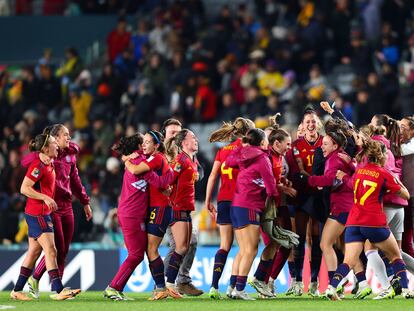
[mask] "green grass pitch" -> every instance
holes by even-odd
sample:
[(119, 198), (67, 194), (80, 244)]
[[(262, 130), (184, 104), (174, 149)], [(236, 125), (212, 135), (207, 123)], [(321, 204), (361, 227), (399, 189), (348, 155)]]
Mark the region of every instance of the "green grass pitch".
[(313, 299), (306, 296), (291, 298), (281, 294), (277, 299), (267, 300), (245, 301), (225, 299), (218, 301), (213, 301), (205, 294), (199, 297), (190, 297), (178, 300), (174, 300), (170, 298), (162, 301), (148, 301), (149, 293), (129, 294), (128, 296), (134, 298), (134, 301), (112, 301), (104, 299), (101, 292), (85, 292), (80, 294), (76, 299), (65, 301), (51, 301), (48, 297), (47, 293), (42, 293), (40, 300), (26, 302), (14, 301), (9, 298), (9, 292), (0, 292), (0, 310), (34, 310), (38, 311), (49, 310), (57, 311), (70, 310), (76, 311), (91, 310), (109, 310), (113, 311), (120, 310), (141, 310), (182, 311), (186, 310), (195, 311), (202, 311), (223, 310), (227, 311), (244, 310), (254, 311), (273, 310), (271, 311), (280, 310), (286, 311), (293, 310), (299, 310), (303, 311), (314, 310), (320, 311), (329, 310), (339, 311), (344, 310), (348, 311), (363, 310), (388, 311), (392, 310), (397, 311), (403, 311), (414, 310), (414, 300), (408, 300), (398, 297), (392, 300), (375, 301), (371, 299), (361, 300), (354, 300), (350, 297), (342, 301), (328, 301), (320, 299)]

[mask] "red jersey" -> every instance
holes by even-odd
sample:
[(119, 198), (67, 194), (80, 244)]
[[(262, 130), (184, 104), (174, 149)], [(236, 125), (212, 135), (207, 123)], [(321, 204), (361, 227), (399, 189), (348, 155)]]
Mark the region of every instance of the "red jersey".
[[(46, 195), (53, 199), (55, 194), (55, 180), (56, 178), (54, 166), (53, 164), (47, 165), (40, 161), (40, 159), (35, 159), (30, 165), (25, 176), (34, 182), (35, 182), (33, 189), (36, 191)], [(51, 211), (44, 201), (30, 198), (27, 198), (25, 212), (30, 215), (35, 216), (43, 215), (47, 215), (51, 213)]]
[(232, 201), (236, 187), (236, 182), (239, 171), (237, 168), (231, 168), (226, 166), (225, 161), (228, 156), (230, 152), (238, 148), (242, 145), (241, 139), (237, 139), (237, 140), (222, 148), (218, 151), (216, 155), (215, 160), (221, 163), (220, 172), (220, 179), (221, 183), (217, 199), (218, 202), (225, 201)]
[[(168, 170), (169, 166), (168, 162), (164, 154), (158, 152), (152, 155), (145, 160), (144, 161), (150, 168), (153, 171), (159, 176), (163, 176)], [(149, 205), (152, 207), (164, 207), (169, 206), (169, 199), (156, 187), (150, 184), (150, 196), (149, 194), (150, 201)]]
[(380, 227), (387, 227), (387, 220), (383, 208), (383, 197), (386, 192), (390, 192), (394, 193), (399, 191), (401, 187), (392, 175), (384, 168), (372, 163), (368, 163), (368, 164), (358, 169), (353, 176), (354, 198), (354, 204), (349, 214), (346, 226), (357, 226)]
[(279, 184), (282, 176), (283, 166), (283, 157), (272, 150), (271, 151), (271, 157), (272, 169), (276, 182), (276, 184)]
[(312, 168), (314, 157), (314, 153), (316, 148), (320, 147), (322, 144), (323, 136), (319, 135), (316, 141), (313, 143), (308, 142), (305, 138), (306, 137), (302, 137), (294, 141), (292, 145), (293, 147), (293, 152), (295, 159), (299, 159), (298, 158), (302, 159), (304, 166), (305, 171), (310, 175), (312, 175)]
[(184, 152), (180, 152), (177, 156), (172, 166), (175, 176), (175, 181), (173, 185), (173, 189), (170, 198), (172, 202), (172, 206), (173, 210), (192, 211), (195, 209), (195, 181), (198, 180), (197, 162), (193, 162), (189, 156), (189, 155)]

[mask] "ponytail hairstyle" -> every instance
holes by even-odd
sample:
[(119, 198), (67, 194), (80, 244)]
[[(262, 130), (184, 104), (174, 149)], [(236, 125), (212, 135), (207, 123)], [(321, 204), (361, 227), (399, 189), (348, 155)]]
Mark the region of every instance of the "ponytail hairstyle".
[(365, 136), (369, 137), (373, 136), (375, 131), (375, 127), (373, 125), (369, 124), (368, 125), (364, 125), (359, 128), (359, 131), (365, 135)]
[(326, 132), (326, 135), (330, 137), (334, 142), (336, 144), (340, 147), (339, 148), (343, 149), (346, 147), (347, 141), (347, 136), (343, 133), (341, 129), (338, 129), (338, 130), (330, 132)]
[(56, 137), (59, 136), (60, 131), (65, 127), (63, 124), (56, 124), (48, 126), (43, 130), (43, 134), (45, 134)]
[(254, 122), (249, 119), (241, 117), (239, 117), (233, 122), (223, 122), (222, 127), (214, 131), (211, 135), (209, 139), (210, 142), (226, 142), (234, 140), (243, 136), (247, 133), (249, 129), (255, 128)]
[(400, 128), (398, 124), (397, 120), (396, 120), (385, 114), (377, 114), (373, 116), (376, 118), (376, 122), (375, 126), (380, 127), (384, 127), (386, 130), (386, 137), (390, 142), (390, 149), (394, 156), (397, 157), (401, 157)]
[(159, 152), (163, 153), (165, 152), (164, 137), (160, 132), (156, 131), (148, 131), (146, 134), (150, 135), (154, 143), (159, 145), (157, 149)]
[(284, 141), (287, 137), (290, 137), (289, 133), (285, 130), (279, 127), (281, 126), (277, 123), (277, 118), (281, 116), (281, 113), (277, 113), (273, 116), (269, 117), (269, 121), (270, 125), (266, 130), (270, 131), (270, 132), (268, 136), (269, 144), (273, 145), (276, 140), (280, 142)]
[(182, 130), (175, 135), (175, 136), (170, 139), (166, 141), (165, 145), (166, 149), (165, 153), (169, 159), (174, 159), (177, 155), (178, 153), (182, 151), (182, 143), (185, 139), (186, 136), (190, 130), (188, 129), (182, 129)]
[(48, 134), (39, 134), (33, 139), (29, 142), (29, 150), (32, 151), (37, 151), (42, 152), (42, 150), (43, 148), (48, 146), (49, 145), (49, 141), (50, 135)]
[(377, 164), (381, 166), (384, 166), (386, 159), (386, 154), (387, 150), (386, 146), (382, 143), (381, 142), (370, 139), (366, 141), (365, 141), (363, 145), (362, 146), (362, 151), (357, 154), (356, 158), (358, 162), (362, 161), (363, 157), (366, 157), (369, 163), (373, 163)]
[(141, 133), (136, 133), (135, 135), (123, 137), (121, 138), (119, 143), (112, 146), (112, 150), (113, 150), (122, 155), (128, 155), (132, 153), (138, 149), (140, 149), (140, 147), (143, 143), (143, 137)]
[(260, 146), (261, 142), (266, 138), (265, 132), (261, 129), (255, 128), (254, 129), (250, 129), (242, 139), (242, 142), (248, 144), (252, 146)]
[(336, 118), (329, 118), (325, 123), (324, 128), (326, 133), (331, 133), (336, 131), (339, 130), (347, 137), (353, 137), (353, 132), (346, 121), (342, 119)]

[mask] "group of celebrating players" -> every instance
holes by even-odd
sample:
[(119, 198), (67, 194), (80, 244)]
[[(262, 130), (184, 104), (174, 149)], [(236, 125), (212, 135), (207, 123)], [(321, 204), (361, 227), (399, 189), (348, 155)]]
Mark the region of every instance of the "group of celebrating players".
[[(368, 260), (383, 288), (374, 299), (393, 298), (397, 293), (406, 298), (414, 298), (414, 293), (409, 290), (406, 270), (414, 271), (413, 229), (412, 218), (414, 183), (411, 176), (414, 168), (414, 117), (404, 117), (400, 122), (386, 115), (374, 115), (370, 125), (357, 129), (325, 101), (320, 106), (331, 116), (323, 127), (314, 109), (306, 109), (298, 129), (297, 138), (293, 143), (289, 133), (278, 125), (275, 116), (270, 119), (270, 126), (264, 130), (256, 128), (251, 120), (240, 117), (211, 133), (210, 142), (229, 143), (217, 152), (207, 184), (205, 207), (216, 220), (220, 231), (220, 247), (215, 256), (212, 281), (209, 297), (221, 299), (218, 285), (235, 235), (239, 249), (234, 261), (226, 296), (236, 299), (255, 300), (244, 290), (247, 282), (264, 298), (275, 298), (274, 283), (287, 260), (292, 283), (286, 294), (300, 296), (304, 291), (302, 275), (306, 242), (310, 249), (311, 280), (307, 294), (339, 301), (343, 296), (345, 284), (350, 281), (349, 271), (353, 270), (356, 280), (353, 293), (355, 299), (363, 299), (373, 293), (364, 275)], [(128, 280), (146, 253), (155, 286), (151, 299), (180, 298), (185, 294), (198, 295), (203, 294), (189, 282), (179, 283), (176, 276), (188, 273), (195, 251), (195, 233), (192, 226), (191, 212), (195, 210), (195, 184), (200, 178), (200, 167), (196, 157), (199, 141), (191, 130), (183, 128), (179, 120), (169, 119), (164, 122), (162, 132), (154, 131), (122, 138), (113, 148), (120, 154), (125, 165), (122, 188), (117, 212), (128, 255), (103, 295), (111, 300), (128, 300), (123, 291)], [(43, 273), (47, 270), (51, 281), (52, 299), (61, 300), (72, 298), (80, 293), (79, 289), (64, 288), (61, 281), (65, 260), (73, 233), (72, 193), (82, 202), (88, 221), (92, 216), (89, 199), (80, 181), (76, 165), (77, 145), (70, 141), (69, 131), (64, 125), (58, 124), (47, 128), (30, 143), (31, 152), (22, 162), (28, 169), (20, 191), (28, 197), (25, 214), (29, 229), (29, 249), (10, 297), (19, 300), (31, 300), (39, 297), (38, 283)], [(330, 283), (324, 294), (319, 294), (318, 277), (323, 255)], [(257, 253), (261, 236), (265, 244), (253, 279), (246, 281)], [(158, 249), (167, 232), (172, 250), (164, 261), (160, 256)], [(216, 205), (211, 201), (218, 176), (221, 180)], [(35, 264), (43, 250), (44, 256), (35, 269)], [(30, 295), (22, 291), (27, 281)]]

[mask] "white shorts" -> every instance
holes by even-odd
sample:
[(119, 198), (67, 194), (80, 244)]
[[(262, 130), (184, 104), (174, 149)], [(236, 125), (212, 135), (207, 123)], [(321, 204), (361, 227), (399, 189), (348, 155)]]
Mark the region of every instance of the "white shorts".
[(402, 234), (404, 231), (404, 209), (402, 206), (393, 204), (385, 204), (384, 207), (385, 215), (386, 213), (387, 222), (392, 233), (397, 241), (401, 241), (402, 239)]

